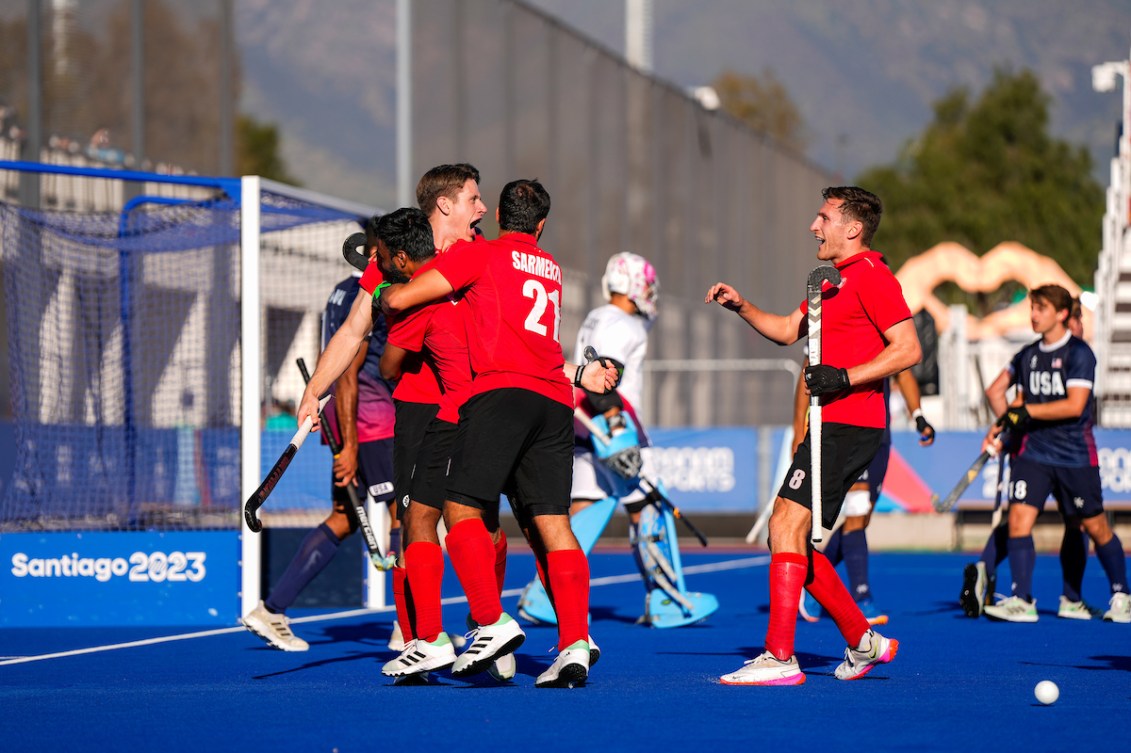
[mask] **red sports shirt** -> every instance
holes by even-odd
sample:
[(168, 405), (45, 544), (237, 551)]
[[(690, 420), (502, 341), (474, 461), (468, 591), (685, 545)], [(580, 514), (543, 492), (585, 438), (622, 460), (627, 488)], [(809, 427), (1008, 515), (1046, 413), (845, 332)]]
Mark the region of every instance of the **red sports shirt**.
[[(442, 395), (437, 376), (430, 365), (422, 358), (406, 359), (404, 370), (391, 396), (397, 401), (432, 404), (439, 403)], [(377, 264), (371, 260), (361, 278), (360, 287), (370, 294), (385, 280)], [(389, 316), (390, 336), (397, 320)]]
[[(911, 316), (900, 285), (877, 251), (863, 251), (836, 265), (843, 278), (839, 287), (826, 286), (822, 298), (822, 363), (839, 368), (850, 368), (870, 361), (884, 349), (885, 343), (882, 333)], [(822, 421), (883, 429), (887, 424), (882, 379), (852, 386), (847, 391), (822, 397)], [(807, 302), (803, 301), (800, 308), (803, 313), (807, 313)]]
[[(472, 381), (464, 313), (467, 307), (461, 303), (446, 300), (410, 309), (398, 318), (389, 330), (389, 343), (410, 352), (422, 354), (425, 362), (437, 376), (442, 393), (438, 418), (451, 423), (458, 423), (458, 410), (469, 395)], [(434, 259), (417, 270), (416, 275), (434, 267), (437, 260)]]
[(559, 338), (562, 294), (562, 271), (553, 257), (538, 247), (533, 236), (522, 233), (509, 233), (496, 240), (454, 245), (437, 263), (436, 268), (456, 291), (464, 291), (463, 305), (468, 306), (468, 345), (474, 374), (472, 395), (503, 388), (520, 388), (538, 393), (573, 408), (572, 387), (562, 371), (564, 358)]

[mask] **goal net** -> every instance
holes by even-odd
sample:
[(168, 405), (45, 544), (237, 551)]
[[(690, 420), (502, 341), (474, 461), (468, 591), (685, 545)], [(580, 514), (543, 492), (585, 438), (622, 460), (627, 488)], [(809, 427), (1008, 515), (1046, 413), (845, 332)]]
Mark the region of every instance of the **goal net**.
[[(333, 286), (352, 272), (340, 255), (343, 241), (373, 209), (255, 178), (217, 179), (0, 162), (0, 272), (4, 293), (2, 330), (8, 357), (0, 391), (7, 392), (0, 430), (0, 531), (240, 531), (242, 503), (297, 430), (292, 410), (304, 386), (295, 358), (303, 357), (312, 370), (318, 355), (322, 311)], [(312, 440), (295, 461), (261, 513), (270, 526), (272, 511), (328, 510), (329, 452)], [(245, 568), (244, 585), (259, 577), (258, 568)], [(36, 202), (20, 202), (31, 185)], [(245, 587), (245, 601), (259, 590)]]

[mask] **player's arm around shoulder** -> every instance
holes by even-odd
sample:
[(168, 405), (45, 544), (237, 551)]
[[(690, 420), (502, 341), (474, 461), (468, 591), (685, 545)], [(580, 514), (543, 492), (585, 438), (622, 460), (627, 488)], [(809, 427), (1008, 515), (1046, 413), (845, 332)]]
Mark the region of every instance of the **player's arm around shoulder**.
[(416, 306), (438, 300), (453, 293), (453, 286), (441, 272), (436, 269), (430, 269), (412, 278), (408, 283), (393, 284), (382, 291), (379, 300), (382, 310), (387, 314), (396, 314)]

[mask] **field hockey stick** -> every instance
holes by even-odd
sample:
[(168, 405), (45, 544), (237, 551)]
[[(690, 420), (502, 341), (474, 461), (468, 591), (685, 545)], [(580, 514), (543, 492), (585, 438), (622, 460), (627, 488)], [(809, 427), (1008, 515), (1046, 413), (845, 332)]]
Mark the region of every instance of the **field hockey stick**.
[[(387, 559), (375, 535), (366, 512), (364, 500), (359, 497), (356, 480), (362, 477), (359, 469), (354, 481), (347, 484), (346, 489), (350, 504), (349, 510), (362, 533), (369, 556), (376, 568), (381, 569), (387, 569)], [(321, 408), (319, 414), (320, 419), (326, 427), (324, 434), (328, 445), (335, 459), (339, 456), (342, 450), (342, 444), (326, 422)], [(309, 384), (310, 375), (303, 358), (299, 357), (297, 363), (305, 383)]]
[(355, 232), (348, 237), (344, 243), (342, 251), (343, 256), (348, 263), (355, 268), (364, 272), (369, 264), (369, 258), (365, 251), (367, 244), (367, 238), (365, 233), (359, 232)]
[[(811, 270), (807, 280), (808, 354), (810, 366), (821, 365), (822, 323), (822, 305), (823, 283), (827, 281), (833, 286), (840, 285), (841, 276), (837, 268), (823, 265)], [(811, 505), (812, 517), (811, 542), (817, 544), (823, 542), (822, 507), (822, 415), (819, 395), (810, 395), (809, 417), (811, 444)]]
[[(677, 506), (672, 503), (660, 485), (643, 475), (639, 475), (638, 480), (643, 488), (652, 498), (668, 508), (676, 519), (680, 520), (704, 547), (708, 545), (708, 541), (704, 534), (687, 518)], [(574, 413), (575, 417), (591, 434), (595, 438), (607, 446), (611, 440), (580, 407), (576, 407)], [(587, 365), (597, 358), (597, 353), (591, 346), (587, 346), (584, 352)]]
[(1003, 485), (1004, 469), (1009, 456), (1004, 450), (999, 457), (998, 468), (998, 473), (995, 491), (995, 499), (991, 519), (991, 531), (997, 528), (1001, 521), (1002, 515)]
[[(257, 533), (262, 530), (262, 524), (257, 516), (257, 512), (272, 492), (286, 470), (291, 461), (310, 433), (313, 424), (312, 418), (308, 416), (300, 426), (279, 458), (270, 470), (262, 483), (258, 488), (245, 502), (243, 511), (246, 524), (251, 531)], [(319, 412), (329, 399), (329, 395), (320, 400)]]
[[(931, 496), (931, 504), (937, 512), (946, 512), (952, 509), (961, 496), (979, 475), (987, 462), (994, 453), (987, 449), (978, 456), (951, 490), (944, 498), (940, 499), (936, 493)], [(1004, 422), (1004, 416), (994, 423), (1001, 426)]]

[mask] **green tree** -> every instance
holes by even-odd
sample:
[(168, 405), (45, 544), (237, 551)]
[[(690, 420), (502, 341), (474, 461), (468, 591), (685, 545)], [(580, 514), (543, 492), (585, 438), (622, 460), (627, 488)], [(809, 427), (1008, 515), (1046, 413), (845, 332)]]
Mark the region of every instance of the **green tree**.
[[(1032, 71), (1014, 73), (1000, 68), (976, 102), (964, 88), (953, 90), (934, 104), (935, 119), (921, 135), (903, 148), (895, 164), (870, 169), (858, 176), (856, 183), (876, 192), (885, 202), (885, 215), (875, 242), (895, 266), (942, 241), (959, 242), (980, 256), (1003, 241), (1016, 241), (1056, 260), (1078, 284), (1091, 286), (1100, 244), (1100, 226), (1104, 209), (1103, 188), (1091, 177), (1091, 158), (1085, 148), (1052, 138), (1048, 133), (1049, 100)], [(996, 300), (981, 301), (981, 308), (992, 307)]]
[(764, 69), (760, 75), (743, 75), (726, 69), (716, 77), (711, 85), (719, 96), (720, 108), (725, 112), (749, 125), (757, 131), (767, 133), (780, 143), (798, 152), (804, 152), (807, 142), (803, 117), (784, 86), (770, 69)]
[(261, 123), (246, 115), (241, 115), (237, 118), (235, 143), (236, 149), (236, 174), (241, 175), (256, 175), (296, 186), (302, 186), (300, 182), (289, 174), (285, 163), (279, 152), (279, 136), (277, 127), (273, 124)]

